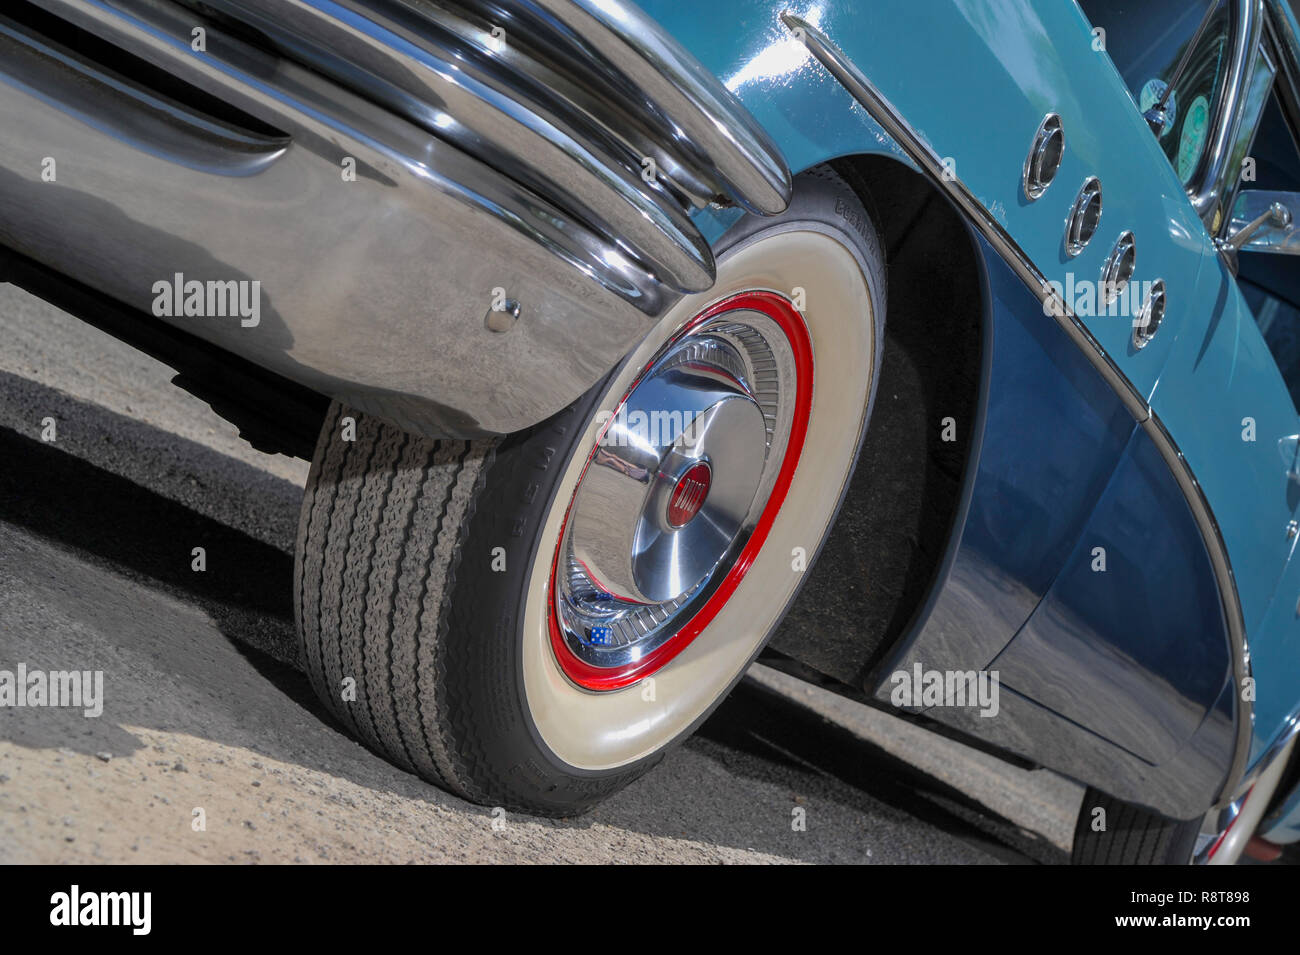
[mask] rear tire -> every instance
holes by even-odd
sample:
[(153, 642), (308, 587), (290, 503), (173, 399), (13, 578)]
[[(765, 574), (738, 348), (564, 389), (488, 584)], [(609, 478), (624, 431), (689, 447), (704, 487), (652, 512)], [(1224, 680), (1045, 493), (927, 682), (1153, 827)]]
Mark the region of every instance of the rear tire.
[[(774, 630), (826, 535), (855, 461), (874, 391), (884, 319), (884, 262), (874, 226), (850, 187), (826, 168), (797, 177), (795, 199), (782, 217), (742, 219), (719, 243), (719, 280), (712, 291), (687, 298), (616, 371), (568, 408), (539, 426), (504, 438), (469, 442), (420, 438), (334, 403), (321, 430), (307, 486), (297, 546), (295, 604), (303, 663), (317, 692), (339, 719), (368, 745), (398, 764), (471, 801), (546, 815), (570, 815), (583, 811), (642, 775), (691, 732), (727, 694)], [(809, 299), (799, 318), (808, 328), (817, 368), (802, 468), (790, 463), (789, 495), (777, 501), (757, 557), (741, 571), (731, 601), (649, 676), (605, 691), (577, 684), (546, 634), (565, 521), (601, 432), (599, 414), (611, 412), (670, 343), (692, 333), (692, 322), (731, 301), (790, 296), (800, 285)], [(355, 421), (355, 441), (341, 440), (347, 417)], [(806, 564), (795, 571), (791, 553), (804, 549)]]
[[(1185, 865), (1191, 862), (1202, 820), (1177, 821), (1089, 788), (1085, 794), (1076, 826), (1071, 861), (1073, 865)], [(1095, 829), (1104, 819), (1104, 830)], [(1098, 816), (1097, 810), (1104, 812), (1104, 816)]]

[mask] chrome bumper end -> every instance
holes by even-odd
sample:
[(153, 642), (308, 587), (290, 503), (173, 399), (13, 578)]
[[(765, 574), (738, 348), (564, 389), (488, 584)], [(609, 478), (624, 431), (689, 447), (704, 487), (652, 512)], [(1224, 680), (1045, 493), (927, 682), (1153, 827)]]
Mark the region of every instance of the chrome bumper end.
[[(777, 149), (724, 87), (641, 12), (620, 0), (282, 0), (274, 4), (249, 0), (31, 0), (0, 11), (0, 127), (19, 133), (0, 139), (0, 243), (142, 312), (141, 321), (165, 320), (291, 379), (424, 433), (462, 436), (517, 431), (559, 410), (602, 378), (682, 295), (712, 286), (713, 258), (690, 213), (711, 203), (775, 214), (789, 199), (790, 175)], [(211, 315), (212, 288), (257, 295), (257, 320), (226, 305)]]

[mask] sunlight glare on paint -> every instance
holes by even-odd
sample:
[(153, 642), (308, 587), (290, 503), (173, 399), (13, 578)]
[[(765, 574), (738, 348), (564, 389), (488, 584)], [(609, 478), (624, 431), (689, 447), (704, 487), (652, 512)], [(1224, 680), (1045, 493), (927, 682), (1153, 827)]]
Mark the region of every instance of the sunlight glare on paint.
[[(758, 80), (774, 79), (798, 70), (811, 56), (805, 45), (782, 27), (782, 36), (759, 52), (734, 74), (723, 82), (728, 90), (734, 93), (745, 84)], [(804, 13), (799, 14), (808, 24), (820, 30), (824, 7), (819, 3), (812, 6)]]

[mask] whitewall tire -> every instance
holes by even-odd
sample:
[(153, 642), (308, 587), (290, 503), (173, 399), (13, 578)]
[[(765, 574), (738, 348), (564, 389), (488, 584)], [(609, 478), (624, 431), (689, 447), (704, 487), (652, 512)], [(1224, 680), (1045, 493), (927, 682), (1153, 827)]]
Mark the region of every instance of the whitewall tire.
[[(783, 216), (741, 219), (718, 243), (718, 280), (712, 290), (685, 298), (605, 381), (555, 418), (523, 434), (485, 442), (425, 441), (359, 415), (356, 442), (339, 441), (337, 405), (322, 430), (300, 527), (296, 598), (304, 664), (329, 707), (367, 742), (401, 764), (470, 799), (538, 813), (565, 815), (583, 810), (636, 778), (702, 721), (745, 671), (781, 620), (835, 518), (870, 413), (884, 322), (884, 263), (875, 230), (858, 197), (824, 166), (796, 178), (795, 198)], [(627, 424), (645, 408), (666, 413), (654, 435)], [(350, 677), (357, 692), (347, 700), (338, 688)]]

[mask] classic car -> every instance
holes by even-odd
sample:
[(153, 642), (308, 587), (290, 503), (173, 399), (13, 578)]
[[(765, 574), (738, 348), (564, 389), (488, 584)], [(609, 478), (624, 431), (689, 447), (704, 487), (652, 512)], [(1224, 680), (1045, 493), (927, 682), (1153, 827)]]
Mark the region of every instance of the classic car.
[(636, 780), (701, 723), (756, 659), (1023, 765), (1047, 767), (1086, 784), (1072, 855), (1076, 862), (1232, 862), (1300, 840), (1300, 558), (1300, 268), (1300, 29), (1291, 0), (710, 0), (8, 0), (0, 23), (0, 276), (159, 358), (257, 448), (310, 458), (293, 591), (302, 667), (336, 719), (391, 761), (473, 802), (541, 815), (574, 816)]

